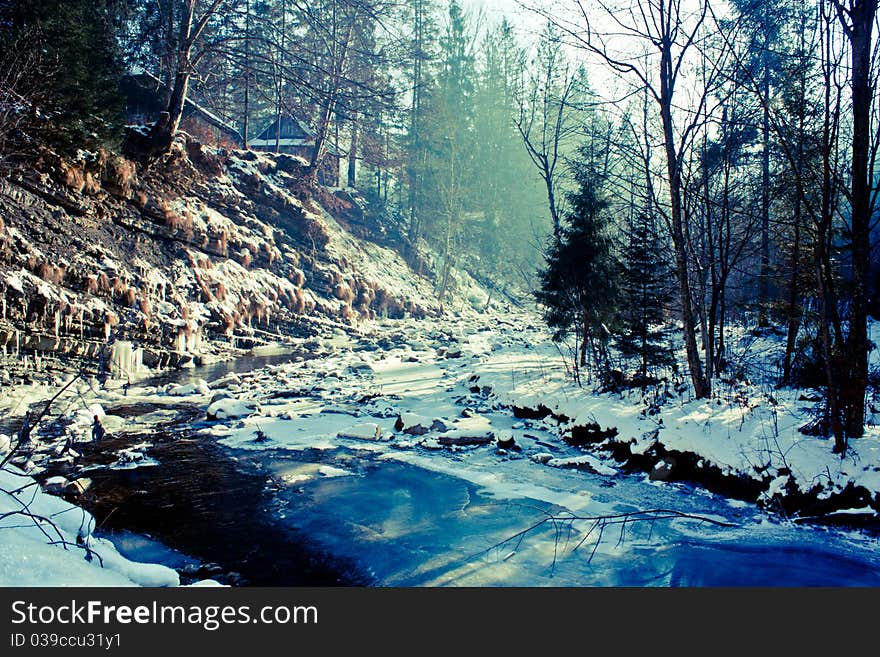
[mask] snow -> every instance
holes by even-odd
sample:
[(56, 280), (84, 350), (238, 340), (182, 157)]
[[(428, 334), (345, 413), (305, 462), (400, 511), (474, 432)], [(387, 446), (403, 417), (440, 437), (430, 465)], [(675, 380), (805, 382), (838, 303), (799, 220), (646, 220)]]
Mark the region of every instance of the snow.
[(399, 414), (399, 421), (395, 425), (395, 429), (407, 433), (415, 433), (426, 432), (431, 428), (433, 421), (423, 416), (409, 412), (403, 412)]
[(361, 440), (377, 440), (381, 437), (382, 429), (378, 424), (372, 423), (360, 423), (352, 426), (337, 433), (337, 437)]
[(199, 378), (194, 382), (182, 385), (172, 385), (168, 390), (168, 394), (174, 396), (197, 395), (210, 395), (211, 389), (207, 382), (203, 379)]
[[(880, 461), (880, 445), (869, 439), (854, 441), (858, 455), (842, 460), (831, 454), (829, 442), (802, 435), (796, 429), (807, 421), (802, 402), (797, 402), (798, 390), (787, 394), (774, 389), (775, 405), (766, 402), (768, 391), (755, 384), (733, 384), (709, 403), (672, 393), (657, 414), (648, 414), (640, 390), (600, 394), (588, 386), (581, 389), (568, 378), (558, 350), (534, 317), (524, 313), (499, 321), (467, 315), (450, 316), (442, 323), (420, 323), (414, 320), (363, 322), (363, 339), (393, 331), (402, 338), (388, 349), (361, 351), (358, 344), (337, 343), (324, 359), (275, 367), (271, 373), (253, 373), (269, 391), (289, 386), (303, 391), (302, 396), (269, 402), (253, 391), (247, 392), (262, 403), (262, 411), (245, 418), (242, 428), (226, 427), (220, 441), (229, 446), (248, 449), (333, 450), (359, 440), (358, 449), (378, 450), (380, 458), (405, 461), (430, 470), (465, 476), (459, 462), (450, 470), (443, 455), (458, 455), (473, 464), (511, 458), (510, 454), (493, 455), (494, 438), (512, 439), (528, 462), (557, 469), (585, 469), (611, 478), (619, 473), (618, 464), (605, 453), (570, 447), (562, 440), (575, 427), (590, 423), (618, 429), (609, 442), (626, 442), (633, 454), (649, 454), (655, 449), (696, 454), (704, 467), (716, 467), (723, 473), (761, 479), (770, 475), (766, 496), (785, 494), (787, 486), (805, 492), (818, 485), (837, 492), (850, 483), (880, 492), (880, 473), (871, 465)], [(536, 409), (541, 405), (569, 420), (515, 420), (506, 409), (515, 407)], [(771, 348), (751, 341), (745, 347), (750, 353)], [(355, 403), (367, 390), (374, 396), (374, 402)], [(484, 486), (493, 479), (475, 474), (471, 480)], [(461, 351), (460, 358), (445, 358), (448, 351)], [(474, 407), (463, 418), (463, 403)], [(266, 440), (253, 440), (258, 429)], [(395, 440), (379, 441), (394, 434)]]
[[(0, 520), (0, 586), (76, 586), (87, 587), (102, 586), (115, 587), (132, 586), (165, 587), (179, 585), (179, 576), (174, 570), (158, 564), (138, 563), (122, 557), (110, 541), (93, 535), (95, 519), (85, 511), (59, 498), (42, 492), (32, 478), (8, 463), (0, 472), (0, 514), (20, 513), (25, 503), (34, 519), (19, 515), (9, 515)], [(77, 536), (88, 550), (77, 546)], [(67, 546), (49, 544), (63, 540)]]
[[(156, 403), (180, 403), (179, 394), (197, 396), (209, 420), (199, 425), (198, 437), (250, 454), (269, 450), (284, 490), (312, 492), (308, 499), (328, 500), (324, 513), (352, 511), (337, 523), (325, 517), (317, 531), (326, 538), (327, 526), (357, 526), (358, 550), (367, 549), (388, 582), (477, 585), (542, 582), (554, 553), (552, 531), (516, 549), (506, 544), (496, 560), (477, 562), (465, 558), (550, 513), (588, 517), (667, 505), (716, 517), (741, 519), (741, 527), (723, 532), (682, 518), (657, 533), (676, 546), (686, 539), (758, 542), (784, 534), (802, 542), (811, 533), (765, 520), (754, 504), (720, 498), (697, 487), (682, 491), (675, 482), (649, 480), (650, 474), (627, 475), (602, 446), (625, 443), (632, 453), (648, 457), (661, 448), (670, 454), (657, 462), (674, 469), (676, 453), (691, 453), (705, 467), (763, 482), (765, 503), (794, 491), (807, 492), (819, 487), (829, 496), (850, 484), (865, 487), (873, 496), (880, 492), (878, 427), (869, 427), (866, 437), (852, 442), (853, 452), (842, 460), (831, 453), (830, 441), (797, 432), (809, 418), (813, 403), (799, 401), (801, 391), (782, 391), (756, 380), (717, 385), (712, 401), (694, 399), (670, 386), (605, 394), (588, 384), (580, 388), (568, 378), (559, 352), (532, 314), (512, 310), (502, 318), (463, 313), (428, 322), (413, 320), (363, 320), (356, 333), (340, 334), (328, 326), (319, 337), (301, 344), (321, 357), (290, 362), (177, 387), (178, 395), (136, 384), (129, 390), (127, 403), (148, 399)], [(615, 539), (598, 545), (597, 559), (637, 560), (641, 570), (655, 556), (661, 566), (668, 552), (654, 550), (657, 538), (638, 537), (615, 545)], [(424, 498), (404, 503), (411, 491), (368, 486), (369, 476), (386, 468), (402, 477), (414, 470), (427, 482), (434, 475), (442, 498), (434, 502), (429, 484)], [(576, 447), (566, 441), (575, 428), (594, 423), (618, 432), (595, 447)], [(144, 447), (128, 446), (113, 467), (152, 465)], [(604, 583), (601, 568), (586, 577), (572, 561), (564, 582)], [(135, 583), (150, 580), (150, 572), (116, 565), (117, 576)], [(551, 410), (557, 417), (515, 418), (512, 408)], [(765, 357), (774, 346), (750, 340), (742, 348)], [(875, 514), (869, 506), (838, 510), (841, 515)], [(102, 412), (114, 402), (111, 391), (102, 391)], [(517, 449), (499, 449), (496, 439), (513, 441)], [(420, 546), (399, 559), (400, 544)], [(392, 502), (398, 505), (385, 512), (373, 507)], [(29, 577), (18, 570), (6, 582)], [(209, 400), (220, 388), (227, 397)], [(648, 410), (662, 396), (655, 413)]]
[(216, 401), (210, 404), (207, 409), (208, 418), (225, 419), (234, 419), (246, 417), (253, 415), (259, 411), (260, 407), (258, 403), (250, 400), (238, 400), (225, 398)]
[(581, 456), (566, 458), (551, 458), (545, 463), (552, 467), (572, 467), (587, 466), (598, 474), (612, 476), (618, 473), (615, 469), (604, 464), (596, 458), (590, 455), (585, 455)]

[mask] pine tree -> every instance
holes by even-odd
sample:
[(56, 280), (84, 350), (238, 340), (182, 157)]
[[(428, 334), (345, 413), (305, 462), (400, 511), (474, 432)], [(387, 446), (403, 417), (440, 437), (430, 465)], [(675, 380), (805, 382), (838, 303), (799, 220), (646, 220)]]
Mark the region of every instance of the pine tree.
[(569, 209), (560, 228), (559, 240), (552, 239), (546, 253), (546, 265), (539, 273), (541, 287), (536, 293), (537, 300), (544, 308), (544, 319), (554, 331), (554, 341), (562, 341), (573, 334), (575, 338), (574, 371), (579, 380), (579, 369), (587, 364), (587, 350), (590, 345), (600, 360), (600, 379), (608, 378), (606, 342), (609, 334), (608, 327), (613, 321), (619, 292), (619, 266), (613, 254), (613, 241), (608, 230), (610, 221), (609, 204), (603, 193), (601, 176), (594, 165), (587, 148), (582, 147), (574, 167), (576, 190), (566, 195)]
[(435, 84), (423, 94), (422, 119), (419, 135), (423, 149), (418, 167), (417, 217), (422, 234), (434, 245), (438, 253), (438, 271), (436, 291), (442, 306), (449, 290), (452, 270), (456, 266), (461, 247), (465, 210), (472, 202), (476, 145), (473, 138), (473, 98), (475, 83), (474, 39), (473, 26), (469, 16), (456, 1), (451, 0), (445, 32), (440, 41), (440, 60)]
[(669, 285), (673, 275), (665, 255), (668, 251), (651, 215), (646, 212), (639, 212), (628, 227), (622, 265), (620, 311), (616, 327), (620, 333), (615, 342), (624, 356), (637, 358), (639, 364), (635, 380), (643, 383), (647, 381), (649, 367), (672, 364), (674, 360), (666, 343), (667, 331), (663, 324), (666, 320), (666, 308), (672, 299), (672, 290)]
[(123, 104), (117, 87), (122, 65), (117, 36), (125, 4), (122, 0), (30, 0), (26, 2), (0, 2), (0, 23), (4, 27), (0, 49), (28, 47), (38, 54), (39, 66), (32, 74), (41, 78), (40, 83), (43, 89), (41, 106), (32, 108), (33, 112), (47, 118), (39, 124), (46, 138), (63, 150), (95, 147), (118, 136), (121, 128)]

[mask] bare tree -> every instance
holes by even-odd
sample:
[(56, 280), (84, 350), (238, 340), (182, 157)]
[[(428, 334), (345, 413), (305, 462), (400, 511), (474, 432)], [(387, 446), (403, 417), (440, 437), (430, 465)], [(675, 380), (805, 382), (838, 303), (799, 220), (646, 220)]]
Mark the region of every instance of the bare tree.
[[(169, 50), (174, 46), (173, 54), (169, 57), (174, 64), (173, 81), (166, 111), (153, 126), (150, 136), (153, 148), (158, 152), (163, 152), (168, 150), (179, 127), (185, 105), (191, 78), (199, 59), (207, 53), (207, 48), (197, 52), (197, 47), (201, 42), (210, 21), (222, 9), (227, 9), (237, 0), (211, 0), (205, 3), (194, 0), (181, 0), (180, 2), (158, 3), (160, 11), (164, 11), (167, 24), (176, 31), (176, 40), (169, 44)], [(201, 12), (197, 10), (203, 5)]]
[[(874, 90), (877, 57), (872, 33), (877, 16), (878, 0), (833, 0), (833, 5), (850, 46), (850, 82), (852, 98), (852, 131), (851, 174), (849, 199), (851, 208), (850, 227), (852, 259), (852, 295), (848, 321), (849, 330), (843, 349), (845, 357), (844, 383), (840, 390), (844, 416), (844, 429), (848, 437), (861, 437), (864, 431), (865, 396), (867, 385), (869, 343), (867, 335), (868, 284), (870, 249), (870, 225), (874, 207), (874, 196), (872, 187), (874, 156), (872, 141)], [(845, 445), (837, 447), (845, 452)]]
[[(877, 0), (853, 0), (846, 4), (837, 0), (819, 0), (819, 56), (822, 111), (818, 167), (803, 157), (802, 144), (785, 130), (786, 118), (771, 110), (767, 115), (795, 178), (798, 197), (797, 212), (804, 211), (812, 220), (814, 232), (812, 257), (819, 309), (819, 336), (827, 386), (828, 421), (835, 441), (833, 452), (846, 454), (848, 438), (862, 436), (864, 429), (865, 394), (867, 387), (867, 336), (868, 278), (871, 218), (876, 204), (878, 189), (871, 184), (880, 133), (880, 128), (874, 115), (877, 101), (873, 86), (878, 72), (877, 54), (872, 35), (877, 15)], [(852, 260), (849, 299), (845, 303), (840, 284), (842, 276), (833, 251), (840, 248), (835, 236), (841, 222)], [(851, 100), (851, 139), (849, 153), (843, 147), (847, 81)], [(745, 78), (753, 92), (761, 98), (760, 83), (747, 73)], [(735, 38), (733, 30), (718, 29), (729, 42)], [(848, 182), (842, 164), (848, 160), (850, 164)], [(850, 60), (849, 67), (843, 63), (847, 53)], [(816, 200), (813, 189), (821, 190)]]
[(551, 21), (542, 35), (537, 55), (533, 63), (533, 73), (524, 84), (519, 99), (519, 110), (516, 120), (516, 127), (520, 134), (527, 152), (545, 185), (549, 211), (551, 215), (554, 237), (558, 240), (560, 236), (561, 214), (559, 192), (559, 184), (562, 173), (559, 166), (564, 144), (578, 129), (573, 119), (573, 107), (569, 104), (577, 87), (582, 81), (578, 71), (572, 71), (570, 63), (565, 58), (562, 41)]

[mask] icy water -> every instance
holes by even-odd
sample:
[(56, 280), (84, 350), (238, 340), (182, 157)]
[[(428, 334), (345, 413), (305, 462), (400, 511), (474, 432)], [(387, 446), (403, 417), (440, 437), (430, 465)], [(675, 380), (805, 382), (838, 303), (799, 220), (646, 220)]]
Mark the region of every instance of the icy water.
[[(619, 477), (611, 487), (606, 478), (577, 471), (564, 472), (581, 495), (590, 495), (608, 512), (626, 512), (655, 507), (702, 514), (737, 525), (731, 529), (684, 518), (630, 523), (629, 527), (611, 526), (574, 549), (593, 522), (545, 523), (520, 538), (514, 536), (549, 515), (565, 515), (563, 508), (531, 498), (500, 499), (465, 480), (404, 463), (377, 461), (362, 453), (345, 450), (318, 453), (246, 452), (221, 447), (212, 441), (170, 434), (156, 442), (149, 454), (161, 462), (159, 466), (94, 472), (93, 511), (111, 537), (120, 532), (120, 548), (134, 558), (155, 559), (189, 574), (245, 586), (699, 586), (880, 586), (880, 563), (868, 544), (839, 532), (774, 523), (750, 506), (732, 506), (722, 499), (681, 486), (654, 487), (634, 476)], [(352, 475), (317, 479), (301, 484), (289, 475), (323, 462), (345, 466)], [(154, 546), (126, 535), (128, 531), (156, 539)]]
[[(225, 583), (247, 586), (786, 586), (880, 586), (880, 560), (875, 539), (850, 532), (797, 525), (773, 518), (749, 504), (732, 501), (686, 485), (654, 482), (639, 474), (605, 474), (540, 466), (518, 454), (495, 455), (491, 445), (459, 453), (421, 449), (347, 445), (326, 448), (254, 446), (244, 449), (225, 446), (207, 433), (202, 408), (181, 403), (178, 416), (146, 434), (116, 436), (98, 448), (85, 450), (84, 459), (98, 462), (116, 447), (143, 440), (151, 444), (146, 453), (159, 465), (126, 470), (100, 469), (88, 473), (94, 482), (88, 502), (102, 530), (131, 558), (160, 561), (181, 571), (187, 580), (211, 577)], [(180, 383), (200, 376), (207, 379), (289, 361), (298, 355), (283, 354), (188, 370), (171, 376)], [(111, 408), (110, 413), (148, 414), (149, 407)], [(490, 419), (500, 427), (507, 412), (498, 409)], [(650, 516), (637, 515), (651, 509), (661, 510)], [(577, 518), (568, 509), (582, 509)]]
[[(550, 514), (565, 516), (563, 509), (529, 498), (500, 500), (457, 478), (398, 463), (384, 463), (356, 476), (322, 480), (295, 493), (281, 491), (288, 519), (328, 550), (359, 563), (379, 584), (410, 586), (436, 585), (523, 586), (880, 586), (880, 570), (874, 555), (824, 531), (818, 539), (803, 528), (763, 525), (753, 509), (731, 509), (725, 502), (702, 496), (682, 487), (662, 495), (664, 507), (705, 514), (739, 526), (726, 528), (684, 518), (630, 523), (629, 527), (609, 526), (597, 544), (598, 533), (575, 548), (594, 522), (548, 522), (520, 538), (510, 538)], [(656, 492), (635, 479), (609, 488), (595, 475), (574, 472), (585, 494), (593, 494), (612, 511), (624, 512), (648, 508), (619, 500), (650, 494), (656, 504)]]

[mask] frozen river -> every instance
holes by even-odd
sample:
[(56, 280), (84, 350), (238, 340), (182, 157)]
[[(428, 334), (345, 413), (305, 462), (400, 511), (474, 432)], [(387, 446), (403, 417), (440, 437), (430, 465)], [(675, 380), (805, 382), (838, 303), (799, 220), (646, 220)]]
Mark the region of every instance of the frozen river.
[[(521, 419), (493, 401), (482, 384), (491, 379), (546, 376), (547, 354), (532, 355), (528, 337), (511, 332), (503, 350), (487, 336), (401, 335), (382, 344), (371, 338), (326, 346), (328, 352), (317, 358), (281, 358), (186, 373), (187, 380), (207, 379), (212, 391), (180, 399), (172, 414), (158, 390), (131, 390), (132, 400), (144, 406), (120, 414), (165, 408), (162, 422), (136, 435), (117, 432), (118, 447), (145, 440), (144, 453), (158, 465), (94, 470), (93, 509), (102, 526), (132, 558), (152, 558), (229, 583), (253, 585), (491, 586), (880, 586), (880, 556), (877, 539), (854, 532), (804, 525), (766, 514), (753, 504), (725, 498), (690, 485), (649, 480), (647, 475), (621, 472), (612, 460), (591, 456), (564, 442), (553, 419)], [(423, 431), (403, 432), (400, 426), (421, 423)], [(513, 441), (513, 448), (499, 448), (498, 437)], [(155, 543), (126, 532), (150, 535)]]

